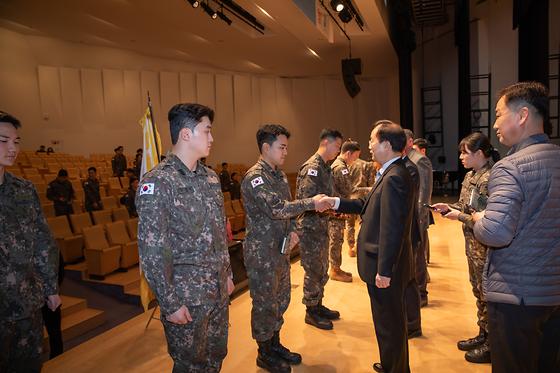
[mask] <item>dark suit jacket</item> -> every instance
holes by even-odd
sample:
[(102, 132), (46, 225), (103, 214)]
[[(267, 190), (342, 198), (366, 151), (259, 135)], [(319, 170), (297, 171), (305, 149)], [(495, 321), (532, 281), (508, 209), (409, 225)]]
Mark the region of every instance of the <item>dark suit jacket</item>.
[(412, 268), (412, 251), (410, 235), (413, 212), (414, 196), (412, 180), (410, 175), (406, 168), (404, 160), (398, 159), (388, 167), (367, 196), (360, 199), (341, 199), (338, 212), (360, 214), (362, 218), (362, 226), (358, 238), (358, 268), (361, 279), (366, 283), (374, 284), (377, 272), (382, 276), (391, 277), (391, 286), (405, 286), (410, 279)]
[[(411, 229), (411, 237), (412, 245), (413, 249), (417, 248), (421, 241), (421, 236), (418, 207), (416, 203), (414, 203), (413, 211), (413, 215)], [(403, 159), (405, 163), (406, 168), (411, 176), (413, 186), (413, 190), (414, 194), (413, 201), (418, 201), (419, 185), (419, 175), (417, 166), (406, 155)]]

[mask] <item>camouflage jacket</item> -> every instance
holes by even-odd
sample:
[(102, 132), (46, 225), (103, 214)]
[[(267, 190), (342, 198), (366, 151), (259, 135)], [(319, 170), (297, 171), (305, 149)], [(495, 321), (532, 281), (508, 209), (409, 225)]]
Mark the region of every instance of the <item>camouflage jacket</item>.
[[(318, 194), (325, 194), (332, 197), (334, 190), (334, 182), (331, 168), (326, 164), (320, 155), (316, 153), (302, 165), (298, 173), (296, 184), (296, 199), (303, 199), (312, 197)], [(300, 232), (305, 228), (315, 230), (326, 230), (328, 221), (329, 213), (320, 213), (313, 211), (308, 211), (298, 216), (296, 223), (297, 230)]]
[(333, 176), (334, 188), (334, 196), (336, 196), (347, 199), (351, 197), (354, 192), (354, 187), (350, 175), (349, 167), (344, 159), (340, 156), (334, 160), (331, 166)]
[(46, 296), (58, 294), (57, 276), (59, 261), (59, 253), (42, 211), (38, 195), (31, 182), (24, 180), (6, 172), (4, 182), (0, 186), (0, 320), (17, 320), (26, 318), (43, 306)]
[(256, 259), (272, 260), (281, 256), (280, 251), (283, 239), (296, 228), (290, 219), (308, 210), (314, 210), (314, 201), (310, 198), (292, 201), (289, 184), (286, 176), (282, 170), (275, 170), (261, 158), (256, 164), (247, 171), (241, 186), (241, 192), (246, 213), (247, 233), (244, 247), (246, 256), (250, 256)]
[(459, 215), (459, 219), (463, 224), (463, 233), (472, 235), (474, 231), (472, 231), (474, 224), (469, 206), (469, 202), (472, 191), (474, 190), (481, 195), (488, 196), (488, 181), (492, 167), (489, 161), (487, 164), (477, 171), (471, 170), (465, 176), (462, 185), (459, 201), (454, 207), (458, 207), (463, 212)]
[(151, 288), (154, 292), (164, 315), (172, 314), (183, 305), (187, 306), (224, 302), (228, 300), (227, 285), (227, 278), (229, 274), (229, 255), (226, 231), (226, 221), (222, 194), (219, 180), (215, 172), (198, 162), (194, 173), (176, 156), (170, 153), (167, 158), (144, 176), (137, 190), (136, 205), (139, 217), (138, 236), (139, 251), (142, 269)]
[(365, 196), (371, 189), (374, 184), (375, 174), (375, 170), (373, 164), (373, 162), (369, 162), (358, 158), (352, 165), (348, 167), (350, 179), (353, 187), (354, 188), (354, 192), (351, 197), (354, 198), (359, 198)]
[(123, 176), (124, 172), (127, 168), (127, 163), (126, 156), (123, 154), (117, 154), (112, 158), (111, 162), (113, 174), (119, 176)]

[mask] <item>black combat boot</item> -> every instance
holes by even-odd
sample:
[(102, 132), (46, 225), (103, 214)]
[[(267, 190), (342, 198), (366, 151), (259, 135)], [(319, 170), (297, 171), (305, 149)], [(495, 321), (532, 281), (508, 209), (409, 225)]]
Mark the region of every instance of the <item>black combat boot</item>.
[(338, 311), (332, 310), (331, 310), (320, 303), (318, 305), (318, 312), (320, 316), (329, 320), (336, 320), (340, 318), (340, 314)]
[(291, 366), (284, 360), (275, 353), (272, 349), (272, 339), (262, 342), (257, 341), (258, 345), (258, 355), (256, 361), (257, 366), (266, 370), (272, 373), (287, 373), (291, 372)]
[(287, 348), (281, 344), (280, 340), (279, 331), (276, 331), (273, 336), (272, 341), (271, 349), (280, 357), (286, 361), (290, 364), (296, 365), (301, 363), (302, 359), (301, 355), (297, 353), (291, 351)]
[(465, 359), (472, 363), (491, 363), (491, 353), (488, 339), (486, 337), (486, 341), (481, 345), (465, 353)]
[(487, 336), (486, 332), (482, 329), (481, 328), (478, 336), (465, 340), (459, 341), (457, 344), (458, 349), (464, 351), (469, 351), (476, 348), (480, 346), (487, 340)]
[(333, 329), (333, 324), (330, 320), (325, 318), (319, 314), (318, 306), (307, 306), (306, 314), (305, 318), (305, 322), (320, 329), (329, 330)]

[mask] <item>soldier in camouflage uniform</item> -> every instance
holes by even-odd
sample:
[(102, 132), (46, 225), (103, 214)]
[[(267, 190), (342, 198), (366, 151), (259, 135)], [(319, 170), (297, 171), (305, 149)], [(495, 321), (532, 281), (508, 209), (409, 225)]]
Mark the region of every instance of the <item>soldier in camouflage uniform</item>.
[[(307, 212), (298, 216), (296, 225), (300, 241), (300, 247), (301, 263), (305, 272), (304, 278), (303, 303), (307, 306), (305, 322), (321, 329), (329, 330), (333, 328), (332, 320), (337, 320), (340, 316), (339, 312), (328, 309), (322, 303), (324, 288), (328, 280), (328, 225), (329, 213)], [(331, 169), (326, 162), (335, 159), (339, 152), (342, 142), (342, 135), (338, 130), (324, 129), (320, 135), (320, 144), (317, 152), (302, 165), (298, 173), (296, 184), (296, 199), (304, 199), (320, 194), (332, 195), (334, 191), (334, 183)]]
[[(360, 155), (360, 147), (357, 142), (349, 140), (342, 144), (341, 153), (331, 165), (334, 183), (334, 196), (348, 199), (355, 194), (355, 189), (351, 179), (349, 169)], [(328, 225), (329, 235), (329, 248), (330, 268), (329, 279), (337, 281), (348, 282), (352, 282), (352, 273), (343, 271), (340, 267), (342, 263), (342, 247), (344, 239), (344, 231), (348, 215), (343, 214), (333, 213), (329, 219)]]
[[(465, 240), (466, 253), (469, 270), (469, 277), (477, 305), (478, 326), (480, 330), (478, 336), (458, 342), (458, 349), (466, 351), (465, 360), (476, 363), (490, 363), (490, 351), (488, 335), (488, 323), (486, 302), (483, 295), (482, 284), (483, 271), (487, 256), (488, 248), (475, 239), (473, 231), (474, 222), (471, 215), (474, 210), (472, 196), (482, 196), (483, 201), (488, 195), (487, 185), (493, 161), (499, 160), (499, 155), (493, 148), (488, 138), (480, 132), (475, 132), (462, 140), (459, 146), (461, 153), (460, 158), (466, 169), (473, 168), (465, 176), (462, 185), (460, 197), (458, 203), (451, 205), (440, 203), (433, 205), (442, 213), (450, 211), (442, 216), (450, 219), (462, 221)], [(480, 206), (479, 210), (484, 208), (486, 206)]]
[[(374, 184), (375, 175), (376, 171), (372, 161), (366, 161), (359, 158), (349, 167), (349, 175), (354, 188), (354, 192), (351, 198), (360, 198), (365, 196), (371, 189)], [(349, 246), (349, 251), (348, 253), (350, 257), (356, 257), (355, 244), (355, 228), (356, 222), (360, 215), (348, 214), (346, 222), (346, 239)]]
[(5, 171), (5, 167), (14, 166), (19, 148), (18, 130), (20, 123), (15, 117), (0, 111), (0, 301), (0, 372), (41, 372), (41, 353), (43, 341), (43, 326), (41, 308), (46, 303), (53, 312), (62, 304), (58, 295), (57, 276), (59, 253), (42, 212), (38, 195), (31, 182), (17, 177)]
[(49, 200), (53, 201), (55, 213), (56, 216), (69, 215), (73, 213), (73, 208), (72, 203), (75, 197), (75, 195), (72, 184), (68, 179), (68, 172), (64, 169), (60, 169), (56, 179), (50, 182), (47, 187), (46, 195)]
[(123, 153), (124, 149), (123, 146), (118, 146), (118, 147), (114, 149), (115, 154), (111, 161), (113, 176), (118, 177), (123, 177), (124, 173), (127, 168), (127, 162), (126, 157)]
[(257, 130), (257, 142), (261, 156), (258, 162), (248, 170), (243, 180), (241, 187), (247, 222), (247, 232), (244, 248), (244, 259), (249, 281), (250, 294), (253, 302), (251, 317), (252, 335), (259, 345), (257, 361), (258, 366), (272, 372), (291, 372), (289, 364), (301, 364), (301, 355), (291, 352), (280, 343), (280, 330), (284, 322), (283, 315), (287, 309), (290, 301), (290, 251), (299, 241), (292, 218), (308, 210), (319, 208), (319, 196), (293, 201), (286, 175), (279, 167), (283, 165), (287, 150), (290, 133), (281, 125), (266, 125)]
[(83, 185), (85, 201), (85, 208), (87, 212), (103, 209), (100, 193), (100, 185), (96, 175), (96, 167), (88, 167), (88, 178), (84, 181)]
[(169, 353), (174, 361), (173, 372), (218, 372), (227, 353), (228, 317), (228, 295), (233, 291), (226, 232), (226, 221), (220, 184), (216, 173), (202, 164), (199, 159), (208, 155), (213, 140), (210, 131), (214, 112), (205, 106), (194, 104), (176, 104), (170, 111), (168, 115), (173, 146), (171, 154), (143, 177), (137, 193), (136, 204), (139, 217), (138, 240), (142, 270), (159, 303)]

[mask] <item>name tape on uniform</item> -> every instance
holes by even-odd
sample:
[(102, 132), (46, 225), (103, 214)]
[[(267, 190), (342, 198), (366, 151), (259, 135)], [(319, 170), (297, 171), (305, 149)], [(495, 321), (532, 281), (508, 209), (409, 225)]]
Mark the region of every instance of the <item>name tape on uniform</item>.
[(146, 194), (153, 195), (155, 187), (154, 188), (154, 183), (145, 183), (147, 184), (143, 184), (140, 190), (139, 195), (140, 196)]
[(317, 170), (313, 169), (308, 169), (307, 175), (312, 176), (317, 176), (318, 174)]
[(260, 185), (264, 184), (262, 177), (258, 177), (254, 179), (251, 182), (252, 187), (254, 188)]
[(342, 171), (342, 175), (347, 175), (349, 173), (348, 169), (343, 169)]

